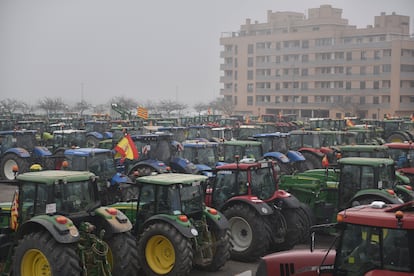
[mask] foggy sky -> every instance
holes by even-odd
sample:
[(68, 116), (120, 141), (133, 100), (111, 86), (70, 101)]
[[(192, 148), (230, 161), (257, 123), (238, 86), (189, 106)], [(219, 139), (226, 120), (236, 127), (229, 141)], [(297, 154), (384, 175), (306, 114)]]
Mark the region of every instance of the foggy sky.
[(133, 98), (142, 103), (150, 100), (157, 102), (162, 99), (177, 100), (190, 106), (200, 102), (206, 103), (220, 96), (220, 50), (219, 40), (222, 32), (238, 31), (247, 18), (262, 23), (266, 22), (267, 10), (278, 11), (292, 11), (306, 13), (308, 8), (316, 8), (323, 4), (330, 4), (335, 8), (343, 9), (342, 17), (348, 19), (350, 24), (362, 27), (374, 23), (374, 17), (382, 12), (410, 15), (410, 32), (414, 34), (414, 0), (408, 0), (301, 0), (203, 0), (148, 0), (0, 0), (0, 100), (11, 97), (34, 105), (41, 97), (60, 97), (66, 101), (74, 103), (83, 99), (94, 104), (105, 103), (111, 98), (118, 96)]

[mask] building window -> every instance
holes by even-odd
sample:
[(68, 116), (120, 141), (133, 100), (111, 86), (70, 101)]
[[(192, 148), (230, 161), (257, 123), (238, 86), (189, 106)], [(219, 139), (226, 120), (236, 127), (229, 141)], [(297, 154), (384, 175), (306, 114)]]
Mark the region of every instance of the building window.
[(253, 106), (253, 97), (251, 96), (247, 96), (247, 105), (251, 106), (252, 104)]
[(308, 76), (308, 68), (305, 68), (301, 69), (301, 75), (304, 76)]
[(308, 97), (306, 96), (302, 96), (301, 99), (301, 103), (305, 103), (304, 104), (308, 103)]
[(391, 72), (391, 64), (383, 64), (382, 67), (382, 72)]
[(351, 90), (351, 81), (347, 81), (346, 84), (346, 90)]
[(234, 92), (237, 93), (238, 91), (238, 85), (236, 82), (234, 85)]
[(360, 75), (366, 75), (366, 66), (361, 66), (360, 69)]
[(346, 75), (352, 75), (352, 67), (346, 67)]
[(363, 95), (361, 98), (360, 96), (360, 104), (365, 104), (366, 103), (366, 99)]
[(280, 63), (280, 56), (276, 56), (276, 60), (275, 61), (276, 63)]
[(248, 54), (253, 54), (254, 52), (254, 45), (252, 44), (248, 44)]
[(280, 83), (276, 83), (275, 86), (275, 90), (278, 90), (276, 91), (280, 90)]
[(375, 89), (379, 89), (379, 81), (374, 81), (373, 84), (373, 88)]
[(391, 85), (391, 81), (389, 80), (383, 80), (382, 83), (382, 88), (390, 88)]
[(401, 72), (414, 72), (414, 65), (405, 64), (401, 64), (400, 68)]
[(247, 79), (249, 80), (253, 80), (253, 70), (248, 70), (247, 73)]
[(253, 57), (248, 57), (248, 61), (247, 64), (248, 62), (248, 67), (253, 67), (253, 63), (254, 65), (253, 61)]
[(380, 74), (380, 67), (381, 66), (377, 65), (373, 67), (373, 74), (376, 75)]
[(302, 61), (303, 63), (307, 63), (309, 59), (308, 55), (302, 55)]
[(306, 82), (301, 82), (301, 90), (308, 90), (308, 83)]
[(373, 104), (379, 104), (379, 97), (378, 96), (374, 96), (373, 99)]
[(235, 96), (234, 99), (234, 104), (237, 105), (237, 96)]
[(361, 57), (360, 55), (361, 59), (362, 60), (366, 60), (366, 51), (361, 51)]
[(391, 55), (391, 49), (384, 49), (383, 52), (383, 57), (390, 57)]
[(307, 40), (302, 40), (302, 48), (309, 48), (309, 41)]
[(352, 52), (346, 52), (346, 60), (348, 61), (352, 60)]
[(280, 96), (276, 96), (275, 99), (275, 103), (281, 103), (281, 97)]
[(360, 89), (365, 89), (366, 87), (366, 82), (365, 81), (361, 81), (360, 84)]
[(288, 89), (289, 87), (289, 82), (283, 82), (283, 87), (284, 89)]
[(375, 50), (374, 53), (374, 59), (380, 59), (380, 50)]
[(254, 84), (250, 83), (248, 84), (247, 85), (247, 92), (253, 92), (253, 90)]

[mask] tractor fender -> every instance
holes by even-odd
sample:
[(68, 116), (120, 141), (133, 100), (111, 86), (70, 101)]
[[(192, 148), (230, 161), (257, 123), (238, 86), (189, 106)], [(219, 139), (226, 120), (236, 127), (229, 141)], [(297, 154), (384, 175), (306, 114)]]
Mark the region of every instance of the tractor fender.
[(129, 170), (129, 174), (139, 167), (146, 166), (151, 167), (155, 171), (159, 173), (162, 173), (167, 172), (167, 167), (165, 163), (164, 162), (152, 159), (148, 159), (139, 162), (133, 165), (131, 170)]
[(113, 133), (111, 132), (104, 132), (103, 135), (103, 139), (112, 139), (113, 137)]
[(291, 162), (305, 161), (305, 157), (298, 151), (289, 150), (287, 153), (287, 156)]
[(55, 218), (63, 216), (59, 215), (49, 216), (47, 215), (40, 215), (33, 218), (21, 225), (18, 229), (18, 235), (17, 235), (19, 239), (28, 234), (32, 232), (38, 231), (43, 229), (48, 231), (53, 237), (57, 242), (66, 244), (73, 243), (79, 241), (80, 237), (79, 232), (77, 228), (69, 218), (66, 218), (68, 223), (62, 224), (57, 222)]
[(175, 157), (171, 159), (170, 164), (171, 169), (174, 171), (182, 173), (195, 174), (198, 172), (197, 167), (191, 162), (187, 159), (179, 157)]
[(189, 220), (186, 222), (179, 221), (179, 219), (175, 216), (168, 215), (162, 214), (158, 214), (151, 217), (147, 220), (146, 220), (144, 224), (144, 228), (145, 228), (150, 224), (154, 224), (158, 222), (156, 221), (162, 221), (171, 225), (176, 229), (184, 236), (187, 238), (193, 238), (198, 236), (198, 232), (195, 227), (191, 224)]
[(312, 154), (318, 157), (322, 158), (324, 155), (319, 149), (311, 148), (303, 148), (299, 149), (299, 151), (302, 155), (305, 151), (306, 152), (310, 154)]
[[(118, 209), (109, 207), (100, 207), (94, 210), (95, 216), (97, 217), (97, 221), (96, 226), (101, 229), (105, 229), (105, 236), (112, 236), (113, 234), (127, 232), (132, 229), (132, 225), (130, 221), (126, 215)], [(116, 214), (115, 212), (116, 209)]]
[(22, 158), (28, 158), (30, 157), (30, 153), (25, 149), (24, 148), (20, 148), (16, 147), (18, 148), (11, 148), (4, 152), (4, 155), (10, 153), (14, 154)]
[(217, 228), (221, 230), (225, 229), (229, 229), (229, 223), (227, 219), (221, 212), (217, 211), (217, 213), (211, 210), (216, 210), (207, 206), (204, 210), (204, 213), (209, 220), (217, 226)]
[(123, 183), (130, 182), (130, 179), (125, 175), (118, 172), (119, 173), (117, 173), (112, 177), (110, 182), (112, 186), (118, 184)]
[(268, 158), (275, 159), (281, 162), (282, 163), (289, 163), (290, 161), (288, 157), (284, 154), (280, 152), (269, 152), (264, 154), (264, 158)]
[(48, 156), (52, 156), (52, 154), (48, 149), (48, 148), (41, 146), (35, 146), (33, 150), (33, 155), (39, 157)]
[(300, 201), (294, 196), (282, 190), (280, 190), (275, 192), (275, 194), (279, 194), (270, 201), (276, 209), (292, 209), (299, 208), (300, 206)]
[(273, 214), (273, 209), (265, 202), (258, 198), (254, 196), (236, 196), (238, 197), (233, 197), (228, 200), (223, 206), (220, 211), (222, 211), (230, 207), (231, 206), (238, 204), (246, 204), (251, 207), (261, 216), (265, 215), (269, 215)]
[(101, 133), (97, 132), (89, 132), (88, 131), (87, 136), (92, 136), (100, 140), (102, 140), (104, 137)]
[(357, 192), (348, 203), (346, 207), (351, 207), (353, 202), (354, 202), (370, 198), (374, 198), (376, 200), (381, 200), (385, 202), (385, 203), (394, 204), (399, 204), (403, 203), (401, 199), (398, 198), (395, 194), (393, 195), (384, 190), (372, 189), (365, 189), (367, 190), (362, 190)]

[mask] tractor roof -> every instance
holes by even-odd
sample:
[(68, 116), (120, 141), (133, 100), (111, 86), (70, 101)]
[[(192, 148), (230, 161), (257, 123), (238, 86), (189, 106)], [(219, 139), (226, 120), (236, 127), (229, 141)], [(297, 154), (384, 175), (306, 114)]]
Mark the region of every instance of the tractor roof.
[(181, 144), (185, 147), (183, 148), (190, 148), (188, 147), (195, 148), (214, 148), (218, 146), (218, 143), (216, 142), (201, 141), (195, 140), (188, 140), (190, 141), (185, 141)]
[(184, 184), (190, 185), (195, 182), (198, 182), (207, 180), (208, 178), (207, 176), (199, 175), (188, 174), (176, 173), (167, 173), (163, 174), (160, 174), (140, 177), (136, 180), (141, 183), (160, 185)]
[(232, 163), (226, 164), (219, 166), (216, 167), (217, 170), (248, 170), (252, 168), (263, 168), (271, 166), (268, 164), (271, 162), (250, 162), (244, 163), (240, 162), (242, 163)]
[(341, 151), (352, 152), (358, 152), (362, 151), (366, 152), (383, 151), (387, 151), (388, 149), (389, 148), (384, 145), (341, 145), (339, 147)]
[(393, 149), (414, 149), (414, 144), (412, 143), (395, 142), (391, 142), (393, 143), (389, 143), (383, 144), (387, 147)]
[(365, 165), (379, 167), (386, 165), (392, 165), (394, 164), (394, 160), (390, 158), (378, 158), (358, 157), (345, 157), (338, 160), (338, 163), (346, 165)]
[(256, 138), (271, 137), (289, 137), (290, 135), (290, 133), (282, 132), (276, 132), (272, 133), (266, 133), (256, 134), (252, 137)]
[(260, 146), (261, 144), (262, 143), (258, 141), (244, 140), (232, 140), (230, 141), (226, 141), (222, 143), (225, 145), (242, 146), (249, 146), (247, 145), (254, 146)]
[(56, 170), (46, 170), (44, 171), (29, 172), (21, 174), (16, 177), (18, 181), (25, 181), (29, 182), (42, 183), (46, 184), (51, 185), (55, 183), (60, 180), (64, 182), (69, 182), (84, 181), (89, 179), (95, 176), (93, 173), (84, 171), (78, 171)]
[(403, 229), (414, 229), (414, 201), (402, 204), (391, 204), (391, 205), (379, 203), (375, 204), (358, 206), (342, 211), (338, 214), (338, 219), (345, 223), (349, 223), (363, 225), (391, 228), (399, 228), (398, 220), (396, 217), (396, 212), (399, 211), (403, 212), (402, 218), (400, 222)]
[(65, 150), (65, 155), (70, 155), (85, 156), (89, 156), (93, 154), (106, 153), (110, 152), (112, 151), (108, 149), (96, 148), (76, 148), (74, 149), (69, 149)]

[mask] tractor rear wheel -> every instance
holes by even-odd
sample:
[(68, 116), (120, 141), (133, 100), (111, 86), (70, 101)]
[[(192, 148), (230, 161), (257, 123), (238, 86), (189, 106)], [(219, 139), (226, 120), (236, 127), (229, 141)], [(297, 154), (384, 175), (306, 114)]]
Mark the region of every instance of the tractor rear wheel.
[(244, 204), (236, 204), (223, 211), (224, 216), (229, 220), (232, 246), (231, 255), (232, 259), (240, 261), (254, 261), (265, 254), (270, 244), (270, 227), (264, 217), (258, 215), (256, 211), (253, 210), (248, 206)]
[(208, 265), (198, 265), (201, 269), (212, 272), (217, 271), (224, 266), (227, 261), (229, 260), (230, 256), (230, 251), (231, 247), (230, 240), (230, 231), (226, 229), (219, 229), (213, 225), (210, 225), (211, 232), (213, 245), (212, 252), (213, 250), (213, 257), (211, 261)]
[(28, 234), (21, 240), (15, 249), (15, 253), (13, 263), (13, 271), (14, 275), (70, 275), (77, 276), (81, 275), (81, 270), (80, 261), (75, 249), (75, 247), (70, 244), (63, 244), (57, 243), (49, 233), (44, 231), (41, 231)]
[(18, 156), (14, 154), (6, 154), (1, 158), (0, 169), (1, 178), (7, 180), (12, 180), (15, 178), (15, 174), (13, 171), (13, 167), (16, 166), (18, 167), (18, 172), (21, 173), (27, 172), (29, 169), (29, 163), (27, 159), (28, 158), (23, 158)]
[(304, 210), (299, 207), (297, 208), (290, 208), (282, 210), (282, 214), (283, 214), (287, 223), (287, 230), (284, 242), (278, 245), (278, 250), (288, 250), (292, 248), (297, 244), (298, 244), (304, 240), (307, 234), (310, 230), (309, 220)]
[(193, 257), (194, 256), (192, 246), (189, 240), (180, 233), (176, 228), (169, 224), (164, 222), (159, 222), (148, 226), (141, 235), (138, 242), (138, 255), (140, 259), (140, 263), (144, 271), (144, 275), (188, 275), (192, 269)]
[(114, 235), (106, 241), (109, 247), (108, 260), (111, 266), (111, 270), (113, 275), (132, 275), (136, 274), (139, 269), (138, 254), (135, 237), (129, 232), (125, 232)]

